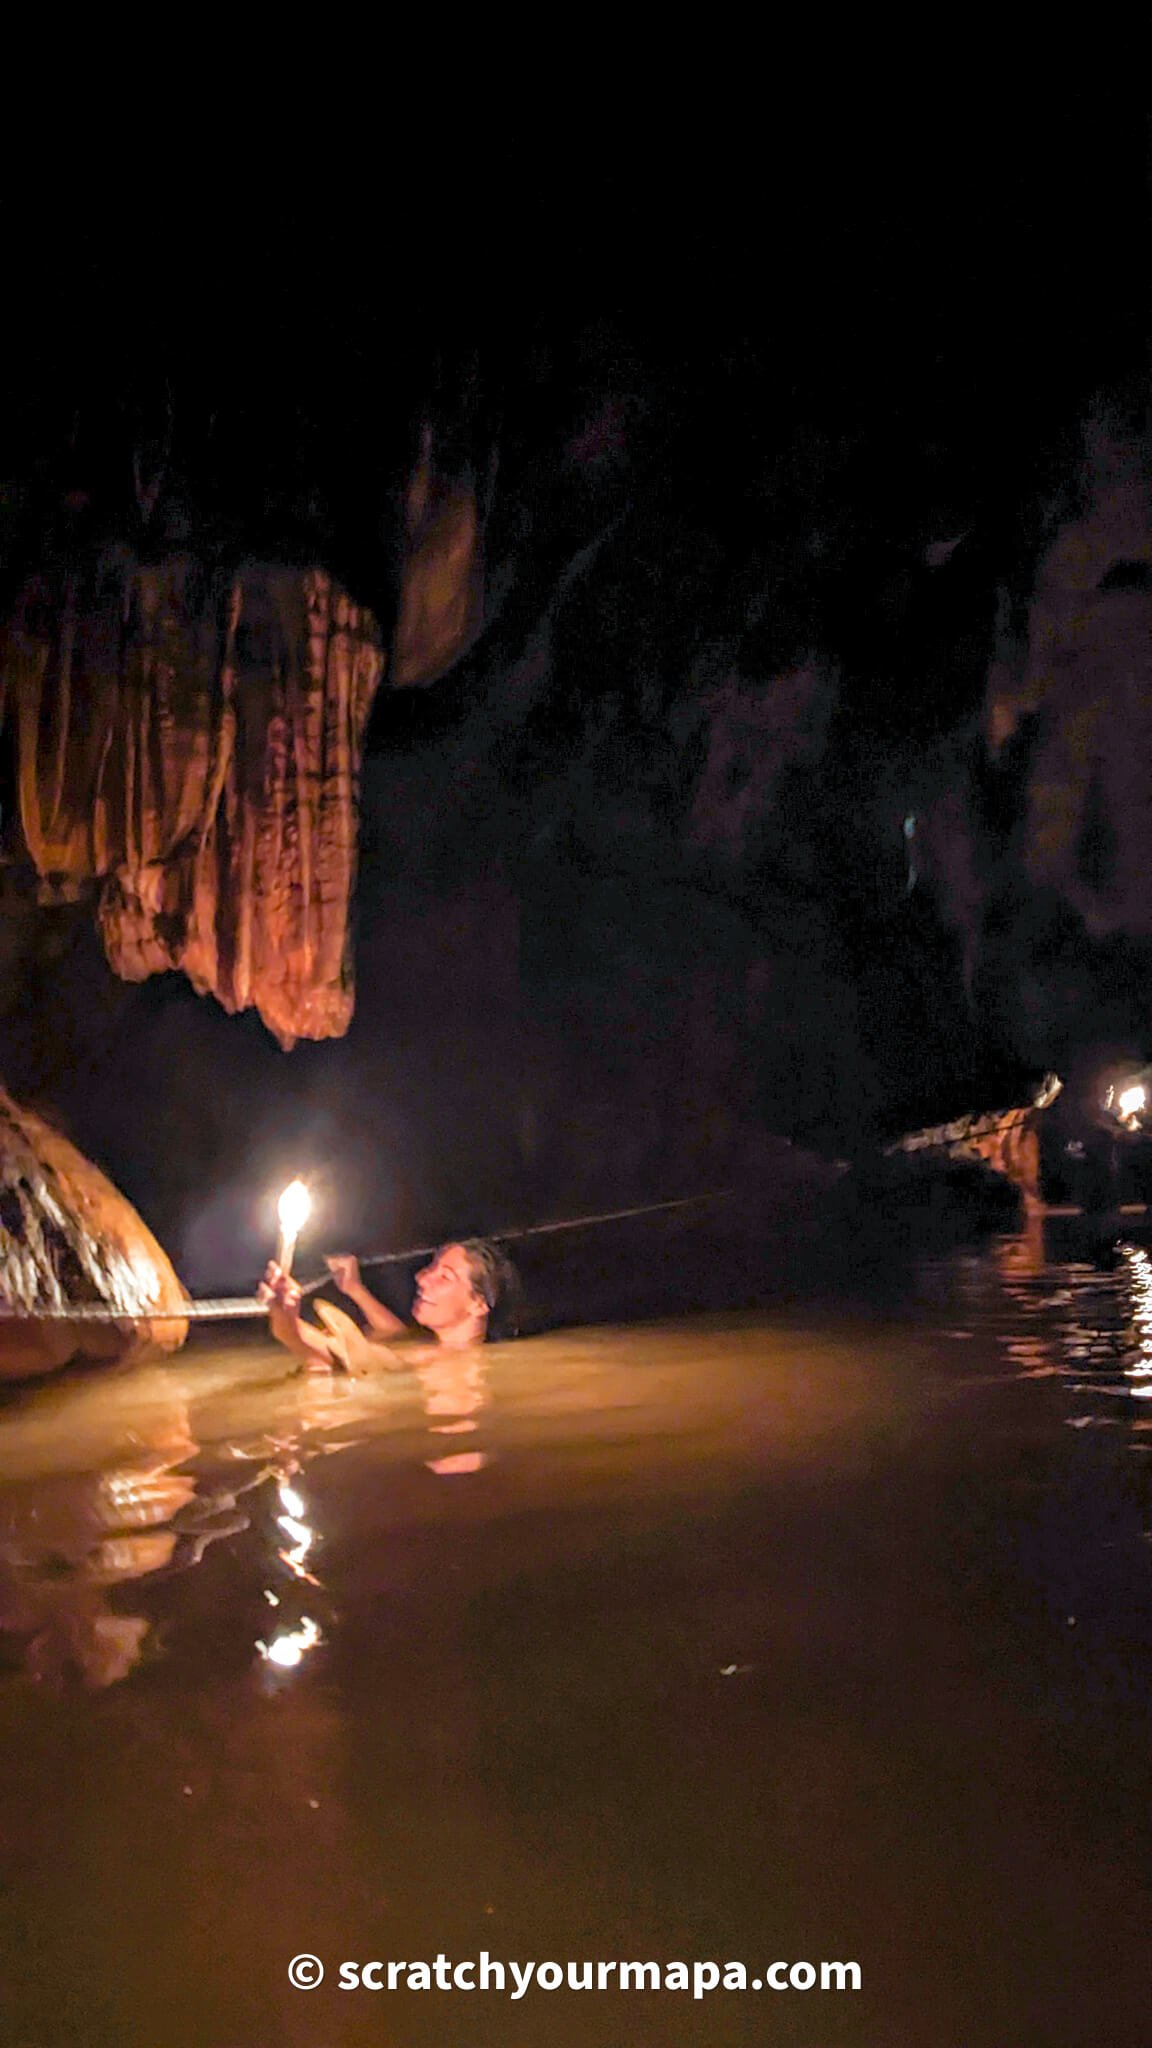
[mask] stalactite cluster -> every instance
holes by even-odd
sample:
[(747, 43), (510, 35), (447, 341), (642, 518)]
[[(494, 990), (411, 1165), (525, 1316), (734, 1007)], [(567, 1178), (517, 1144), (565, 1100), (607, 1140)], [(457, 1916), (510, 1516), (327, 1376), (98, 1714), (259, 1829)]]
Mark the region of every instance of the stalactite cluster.
[(384, 666), (378, 628), (323, 572), (249, 563), (225, 579), (202, 576), (194, 560), (179, 556), (152, 567), (117, 558), (66, 576), (55, 590), (41, 580), (29, 587), (2, 647), (6, 697), (17, 724), (20, 815), (27, 847), (48, 895), (97, 887), (99, 923), (110, 965), (128, 981), (177, 967), (231, 1011), (254, 1006), (282, 1044), (344, 1032), (353, 1004), (348, 959), (349, 904), (356, 859), (359, 756), (365, 721)]
[(350, 921), (357, 858), (360, 763), (368, 712), (384, 675), (396, 686), (422, 685), (441, 674), (478, 631), (482, 598), (480, 522), (471, 485), (437, 475), (427, 443), (407, 492), (404, 559), (392, 647), (377, 620), (324, 570), (256, 560), (215, 572), (190, 552), (144, 563), (122, 547), (31, 576), (0, 639), (0, 715), (15, 726), (20, 819), (24, 840), (47, 902), (93, 894), (109, 965), (128, 982), (177, 969), (231, 1012), (253, 1007), (282, 1045), (343, 1035), (354, 1008)]

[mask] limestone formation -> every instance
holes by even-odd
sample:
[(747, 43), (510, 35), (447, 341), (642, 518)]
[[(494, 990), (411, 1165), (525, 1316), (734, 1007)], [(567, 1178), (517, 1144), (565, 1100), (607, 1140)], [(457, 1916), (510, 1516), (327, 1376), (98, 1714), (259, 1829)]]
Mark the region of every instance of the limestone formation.
[(393, 687), (430, 684), (444, 674), (475, 639), (483, 619), (483, 560), (479, 507), (470, 479), (441, 476), (434, 467), (431, 436), (426, 433), (420, 460), (410, 480), (405, 502), (405, 557), (390, 674)]
[(161, 1313), (181, 1306), (186, 1295), (166, 1255), (126, 1198), (66, 1139), (0, 1089), (0, 1307), (32, 1312), (98, 1303), (123, 1312), (123, 1322), (0, 1319), (0, 1380), (40, 1375), (78, 1359), (119, 1359), (155, 1348), (170, 1352), (183, 1344), (188, 1325), (180, 1316)]
[(1002, 591), (996, 653), (986, 682), (977, 774), (964, 772), (955, 754), (949, 778), (914, 820), (916, 870), (960, 941), (968, 994), (989, 1012), (994, 1030), (1027, 1062), (1066, 1065), (1079, 1047), (1139, 1037), (1152, 902), (1147, 880), (1152, 846), (1152, 792), (1146, 768), (1152, 745), (1152, 449), (1147, 434), (1101, 402), (1085, 424), (1079, 473), (1052, 507), (1025, 604)]
[(229, 1012), (254, 1006), (282, 1044), (343, 1034), (350, 1018), (349, 914), (357, 851), (357, 795), (362, 736), (384, 661), (376, 623), (322, 572), (251, 562), (227, 577), (206, 575), (195, 559), (181, 555), (150, 566), (121, 555), (28, 587), (0, 654), (18, 739), (20, 812), (24, 838), (49, 900), (95, 888), (105, 950), (116, 973), (133, 982), (165, 969), (182, 969), (201, 993), (212, 993)]
[(440, 472), (428, 433), (406, 492), (396, 619), (391, 649), (374, 615), (323, 569), (258, 559), (219, 569), (191, 550), (142, 561), (125, 545), (65, 557), (30, 576), (0, 637), (0, 715), (15, 727), (21, 832), (48, 903), (93, 896), (108, 961), (129, 982), (177, 969), (231, 1013), (253, 1007), (282, 1045), (343, 1035), (353, 1012), (350, 916), (357, 860), (361, 755), (368, 712), (386, 670), (394, 687), (434, 682), (473, 640), (482, 620), (482, 546), (478, 504), (470, 480)]
[(988, 739), (997, 758), (1029, 724), (1027, 809), (1021, 826), (1025, 870), (1034, 886), (1051, 889), (1078, 913), (1092, 938), (1118, 931), (1152, 936), (1152, 895), (1147, 884), (1152, 847), (1152, 787), (1146, 770), (1152, 746), (1152, 449), (1146, 436), (1126, 431), (1101, 410), (1087, 425), (1078, 506), (1060, 523), (1038, 567), (1022, 659), (998, 663), (991, 677), (987, 703)]

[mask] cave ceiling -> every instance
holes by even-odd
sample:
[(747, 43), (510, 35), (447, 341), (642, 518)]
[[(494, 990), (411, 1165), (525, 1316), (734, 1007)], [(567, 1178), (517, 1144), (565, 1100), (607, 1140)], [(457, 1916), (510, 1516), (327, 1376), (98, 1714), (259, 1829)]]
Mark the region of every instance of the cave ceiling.
[[(27, 309), (7, 355), (0, 450), (0, 723), (6, 855), (30, 864), (43, 903), (89, 902), (111, 967), (130, 982), (175, 969), (230, 1010), (254, 1009), (282, 1044), (345, 1033), (354, 1005), (354, 923), (366, 756), (390, 756), (404, 732), (431, 737), (445, 770), (403, 794), (428, 814), (372, 828), (403, 859), (448, 822), (469, 845), (502, 816), (501, 857), (547, 848), (611, 870), (619, 840), (648, 860), (667, 827), (701, 872), (726, 862), (732, 898), (799, 887), (813, 860), (788, 819), (843, 812), (865, 780), (900, 804), (940, 741), (981, 735), (991, 757), (1043, 697), (1042, 659), (1018, 625), (1006, 658), (1005, 608), (1026, 616), (1035, 575), (1066, 587), (1082, 436), (1097, 393), (1139, 361), (1142, 309), (1121, 282), (1139, 209), (1122, 152), (1093, 184), (1024, 145), (974, 171), (921, 132), (914, 162), (879, 141), (864, 166), (846, 150), (790, 183), (746, 149), (708, 173), (479, 182), (475, 230), (446, 245), (435, 190), (382, 248), (363, 197), (333, 226), (326, 201), (268, 204), (222, 247), (204, 216), (164, 246), (142, 234), (128, 263), (97, 206), (13, 222), (10, 259)], [(1080, 803), (1060, 813), (1061, 741), (1048, 736), (1026, 870), (1105, 923)], [(954, 847), (973, 827), (969, 793), (937, 788), (933, 832), (943, 911), (971, 925), (989, 894), (979, 855)], [(1112, 612), (1134, 633), (1144, 547), (1132, 493), (1110, 516), (1125, 545)], [(1117, 855), (1131, 912), (1140, 857), (1135, 840)], [(1099, 768), (1097, 810), (1124, 782), (1120, 762)]]

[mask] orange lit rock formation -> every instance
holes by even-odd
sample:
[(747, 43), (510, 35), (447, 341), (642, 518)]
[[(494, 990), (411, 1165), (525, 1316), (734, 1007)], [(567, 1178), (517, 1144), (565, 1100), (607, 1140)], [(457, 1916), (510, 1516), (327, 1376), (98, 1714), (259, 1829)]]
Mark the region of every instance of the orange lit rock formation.
[(48, 902), (93, 895), (108, 961), (128, 982), (177, 968), (232, 1013), (253, 1006), (282, 1045), (343, 1035), (354, 1008), (349, 929), (357, 857), (360, 757), (369, 709), (386, 670), (395, 687), (433, 682), (473, 640), (483, 615), (480, 516), (471, 481), (440, 474), (427, 436), (407, 492), (394, 643), (387, 651), (377, 620), (324, 570), (255, 560), (217, 571), (189, 551), (145, 563), (121, 545), (30, 577), (0, 641), (0, 714), (15, 725), (22, 834)]
[(156, 1313), (181, 1307), (185, 1293), (165, 1253), (127, 1200), (98, 1169), (52, 1128), (0, 1090), (0, 1305), (23, 1311), (102, 1303), (123, 1312), (124, 1322), (0, 1320), (0, 1380), (40, 1375), (76, 1359), (123, 1358), (153, 1346), (169, 1352), (183, 1344), (188, 1324), (177, 1316)]
[(342, 1034), (350, 1019), (349, 910), (357, 850), (357, 789), (363, 728), (384, 664), (376, 623), (321, 572), (254, 563), (214, 580), (186, 555), (148, 566), (121, 558), (28, 590), (2, 650), (8, 701), (17, 723), (21, 820), (28, 849), (49, 897), (98, 888), (100, 925), (110, 965), (128, 981), (176, 967), (231, 1012), (253, 1006), (282, 1043)]

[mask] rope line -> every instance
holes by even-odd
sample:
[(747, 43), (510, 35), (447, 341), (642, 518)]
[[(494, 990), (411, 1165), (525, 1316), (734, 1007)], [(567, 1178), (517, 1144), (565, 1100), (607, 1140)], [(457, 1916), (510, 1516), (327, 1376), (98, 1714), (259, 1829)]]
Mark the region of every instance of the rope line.
[[(175, 1306), (131, 1311), (104, 1303), (88, 1303), (40, 1308), (14, 1308), (0, 1301), (0, 1323), (50, 1320), (119, 1323), (232, 1320), (267, 1315), (269, 1306), (252, 1296), (191, 1299)], [(496, 1243), (515, 1243), (568, 1230), (589, 1227), (730, 1199), (733, 1189), (532, 1226), (485, 1233)], [(365, 1257), (358, 1262), (366, 1268), (406, 1263), (414, 1258), (431, 1257), (446, 1239), (433, 1244)], [(313, 1294), (331, 1278), (326, 1272), (302, 1284), (302, 1297)]]

